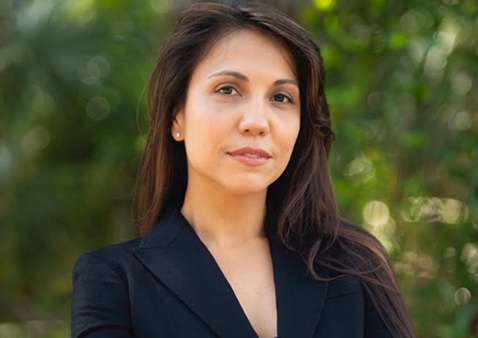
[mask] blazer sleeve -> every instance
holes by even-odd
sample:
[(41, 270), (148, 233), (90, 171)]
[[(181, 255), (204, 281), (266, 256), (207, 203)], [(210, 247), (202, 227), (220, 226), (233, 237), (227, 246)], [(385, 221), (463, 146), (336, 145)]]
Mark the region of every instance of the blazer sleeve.
[(382, 318), (378, 312), (375, 306), (372, 302), (367, 292), (364, 292), (365, 300), (365, 327), (364, 338), (393, 338), (390, 332), (386, 326)]
[(73, 270), (73, 290), (71, 308), (71, 338), (133, 338), (129, 306), (128, 287), (125, 275), (118, 271), (101, 259), (91, 254), (85, 254), (78, 259)]

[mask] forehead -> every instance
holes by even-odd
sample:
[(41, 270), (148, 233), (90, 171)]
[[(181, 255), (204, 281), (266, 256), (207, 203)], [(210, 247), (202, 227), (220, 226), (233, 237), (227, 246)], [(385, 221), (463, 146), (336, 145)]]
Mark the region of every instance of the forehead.
[(260, 31), (256, 29), (245, 28), (230, 31), (223, 35), (208, 48), (204, 55), (196, 66), (196, 70), (208, 66), (215, 66), (219, 67), (222, 64), (229, 66), (234, 66), (247, 69), (249, 61), (253, 60), (257, 63), (264, 62), (264, 66), (275, 64), (281, 65), (296, 77), (296, 70), (295, 61), (287, 46), (278, 39), (269, 34)]

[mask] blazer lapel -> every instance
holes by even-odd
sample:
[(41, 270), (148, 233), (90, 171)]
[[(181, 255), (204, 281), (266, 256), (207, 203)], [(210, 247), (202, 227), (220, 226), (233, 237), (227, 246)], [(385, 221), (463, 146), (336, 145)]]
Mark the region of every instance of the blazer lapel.
[[(279, 244), (271, 240), (271, 251), (274, 269), (274, 274), (276, 293), (278, 324), (278, 338), (290, 338), (299, 337), (304, 338), (313, 337), (315, 331), (317, 327), (327, 293), (328, 282), (319, 282), (314, 280), (308, 275), (306, 263), (299, 255), (281, 247)], [(329, 277), (328, 270), (319, 267), (316, 272), (325, 279)]]
[(143, 237), (140, 247), (135, 253), (138, 259), (171, 291), (206, 324), (220, 337), (242, 338), (257, 337), (242, 309), (231, 287), (212, 256), (183, 217), (179, 212), (173, 212), (165, 217), (147, 234)]

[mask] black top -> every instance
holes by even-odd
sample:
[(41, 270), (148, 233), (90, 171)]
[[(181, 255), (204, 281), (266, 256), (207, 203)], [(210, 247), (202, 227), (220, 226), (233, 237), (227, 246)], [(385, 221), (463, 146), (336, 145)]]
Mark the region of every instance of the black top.
[[(164, 216), (154, 228), (142, 238), (111, 246), (83, 255), (76, 263), (73, 274), (73, 292), (71, 313), (72, 338), (137, 338), (166, 337), (171, 338), (196, 337), (257, 338), (232, 289), (213, 258), (191, 227), (178, 211)], [(317, 271), (325, 281), (317, 281), (308, 276), (306, 264), (302, 258), (271, 240), (270, 244), (274, 273), (278, 322), (278, 335), (282, 338), (334, 337), (351, 338), (374, 338), (391, 337), (374, 307), (365, 295), (362, 285), (354, 276), (344, 276), (330, 280), (331, 275), (328, 270), (319, 267)]]

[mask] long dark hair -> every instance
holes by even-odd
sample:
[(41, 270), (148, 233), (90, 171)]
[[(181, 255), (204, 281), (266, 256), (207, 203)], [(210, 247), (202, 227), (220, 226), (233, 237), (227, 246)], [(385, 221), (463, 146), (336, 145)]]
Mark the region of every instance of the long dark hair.
[(150, 125), (137, 182), (138, 191), (137, 212), (139, 233), (143, 234), (153, 227), (159, 216), (168, 208), (182, 206), (187, 184), (187, 168), (184, 144), (174, 141), (171, 135), (171, 129), (176, 110), (185, 102), (187, 85), (193, 71), (202, 58), (219, 39), (228, 33), (238, 29), (252, 29), (262, 33), (277, 41), (289, 50), (295, 62), (300, 87), (301, 109), (301, 127), (290, 162), (281, 177), (269, 187), (266, 203), (267, 211), (267, 224), (283, 245), (301, 254), (307, 259), (311, 276), (320, 279), (313, 268), (319, 264), (332, 270), (336, 276), (347, 274), (357, 276), (361, 280), (367, 295), (375, 305), (394, 337), (415, 337), (414, 329), (399, 292), (388, 256), (380, 243), (366, 231), (343, 220), (340, 216), (328, 167), (328, 157), (334, 135), (332, 131), (329, 110), (325, 95), (325, 72), (320, 51), (309, 33), (288, 17), (271, 7), (255, 3), (196, 3), (181, 14), (173, 31), (166, 41), (150, 78), (149, 95), (149, 115)]

